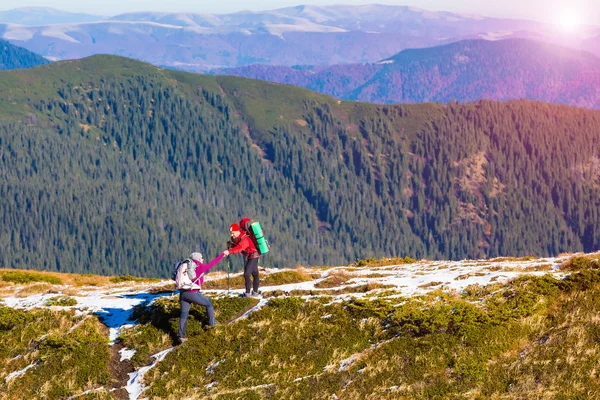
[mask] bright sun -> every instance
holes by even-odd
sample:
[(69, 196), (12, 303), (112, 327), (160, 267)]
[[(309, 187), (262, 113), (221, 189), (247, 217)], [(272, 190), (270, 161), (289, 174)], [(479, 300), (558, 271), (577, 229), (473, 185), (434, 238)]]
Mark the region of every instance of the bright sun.
[(562, 12), (556, 15), (556, 23), (566, 32), (574, 32), (581, 26), (582, 22), (581, 16), (577, 12), (573, 10), (562, 10)]

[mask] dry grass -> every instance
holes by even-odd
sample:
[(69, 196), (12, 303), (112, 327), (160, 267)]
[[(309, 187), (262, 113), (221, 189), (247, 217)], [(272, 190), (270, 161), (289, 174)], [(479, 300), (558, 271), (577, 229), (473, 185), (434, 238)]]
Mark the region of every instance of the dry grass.
[(481, 272), (470, 272), (472, 273), (463, 274), (456, 277), (455, 280), (464, 280), (474, 276), (479, 277), (488, 275), (487, 273)]
[[(239, 274), (232, 274), (229, 279), (227, 277), (215, 279), (205, 280), (202, 286), (203, 289), (208, 290), (225, 290), (229, 288), (234, 289), (240, 289), (244, 288), (244, 279), (243, 275)], [(264, 274), (259, 273), (259, 277), (263, 279)]]
[(315, 284), (315, 288), (329, 288), (338, 287), (347, 282), (347, 281), (353, 277), (347, 272), (343, 270), (334, 270), (329, 273), (327, 278), (322, 281)]
[(433, 281), (435, 282), (431, 282), (423, 284), (418, 286), (418, 288), (428, 288), (442, 285), (445, 283), (441, 282)]
[(530, 256), (524, 256), (522, 257), (502, 257), (494, 258), (487, 261), (492, 262), (508, 262), (527, 261), (533, 261), (538, 259), (538, 257)]
[(78, 296), (82, 295), (81, 289), (80, 289), (76, 287), (68, 287), (62, 290), (62, 294), (66, 295), (67, 296)]
[(529, 272), (544, 271), (548, 271), (552, 270), (552, 265), (550, 264), (540, 264), (542, 265), (537, 265), (522, 267), (505, 267), (501, 269), (502, 271), (507, 272)]
[(7, 272), (29, 272), (59, 279), (64, 284), (74, 286), (100, 286), (109, 285), (112, 277), (108, 276), (103, 276), (88, 274), (73, 274), (53, 272), (27, 270), (9, 269), (0, 269), (0, 276)]
[(24, 298), (36, 294), (41, 294), (50, 292), (54, 286), (50, 284), (46, 283), (36, 283), (27, 285), (17, 292), (16, 293), (16, 297), (20, 298)]
[[(266, 274), (260, 270), (259, 275), (261, 283), (261, 286), (273, 286), (311, 281), (321, 276), (320, 274), (311, 272), (301, 266), (300, 268), (294, 269), (286, 269), (276, 272)], [(208, 290), (224, 290), (229, 287), (232, 289), (243, 289), (245, 286), (243, 275), (238, 273), (230, 276), (229, 282), (226, 276), (221, 278), (208, 280), (204, 282), (203, 289)]]
[[(305, 290), (294, 290), (287, 292), (279, 290), (264, 293), (262, 294), (266, 297), (295, 296), (335, 296), (344, 294), (363, 293), (367, 293), (374, 290), (385, 289), (396, 289), (396, 286), (374, 282), (370, 282), (362, 285), (354, 285), (345, 287), (338, 289)], [(396, 292), (392, 293), (396, 295)]]
[(359, 260), (358, 259), (357, 266), (379, 267), (382, 266), (400, 265), (416, 263), (418, 261), (409, 257), (394, 257), (390, 258), (376, 259), (370, 258)]
[(392, 273), (388, 274), (376, 273), (369, 273), (371, 274), (360, 275), (360, 278), (365, 278), (369, 279), (374, 278), (387, 278), (393, 276), (393, 274)]
[(486, 269), (492, 272), (496, 272), (497, 271), (502, 270), (503, 267), (499, 266), (489, 266), (491, 267), (487, 267)]

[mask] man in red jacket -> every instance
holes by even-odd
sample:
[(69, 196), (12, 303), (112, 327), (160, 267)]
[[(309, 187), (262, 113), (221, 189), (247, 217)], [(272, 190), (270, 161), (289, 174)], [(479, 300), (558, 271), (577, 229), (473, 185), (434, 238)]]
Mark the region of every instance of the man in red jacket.
[[(245, 291), (244, 297), (259, 296), (259, 279), (258, 262), (260, 255), (253, 241), (246, 231), (239, 226), (245, 226), (249, 219), (245, 218), (241, 220), (239, 225), (234, 223), (230, 227), (230, 233), (233, 246), (229, 250), (230, 254), (242, 253), (246, 259), (244, 267)], [(252, 283), (250, 278), (252, 276)]]

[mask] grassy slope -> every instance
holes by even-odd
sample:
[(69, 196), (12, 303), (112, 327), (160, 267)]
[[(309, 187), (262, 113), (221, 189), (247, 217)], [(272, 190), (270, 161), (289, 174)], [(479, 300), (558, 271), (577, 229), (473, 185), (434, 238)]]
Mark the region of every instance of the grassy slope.
[[(54, 399), (64, 398), (80, 392), (110, 383), (109, 364), (109, 349), (105, 329), (96, 318), (77, 316), (70, 311), (32, 310), (14, 310), (0, 305), (0, 366), (0, 391), (2, 399), (43, 398)], [(22, 370), (30, 365), (34, 366), (20, 376), (7, 380), (9, 374)]]
[(296, 297), (272, 299), (268, 306), (244, 320), (193, 336), (189, 345), (178, 348), (149, 375), (150, 397), (167, 399), (181, 397), (227, 399), (232, 398), (330, 398), (333, 394), (347, 399), (448, 398), (590, 398), (600, 395), (600, 388), (594, 368), (600, 357), (595, 321), (600, 311), (594, 299), (600, 294), (600, 274), (598, 270), (586, 270), (563, 282), (550, 278), (521, 278), (505, 286), (497, 286), (462, 295), (434, 292), (427, 296), (411, 299), (352, 300), (333, 304), (326, 298), (307, 300)]
[[(385, 297), (393, 292), (388, 291), (364, 300), (352, 299), (334, 303), (330, 296), (302, 298), (291, 296), (270, 298), (268, 304), (245, 319), (235, 319), (257, 303), (254, 299), (219, 297), (213, 299), (219, 323), (215, 329), (206, 331), (207, 318), (203, 307), (193, 307), (188, 328), (190, 342), (176, 349), (145, 376), (149, 398), (279, 398), (283, 399), (330, 398), (333, 394), (346, 399), (439, 399), (594, 398), (600, 395), (596, 366), (600, 359), (599, 331), (596, 323), (600, 315), (600, 307), (596, 300), (600, 293), (600, 260), (596, 257), (574, 257), (560, 268), (574, 273), (563, 281), (548, 277), (522, 277), (508, 283), (469, 287), (462, 294), (437, 291), (413, 298)], [(26, 312), (0, 307), (0, 339), (9, 345), (0, 348), (0, 379), (31, 364), (37, 364), (23, 375), (3, 384), (4, 398), (17, 399), (22, 393), (54, 399), (111, 384), (106, 336), (95, 317), (84, 319), (66, 311), (35, 310)], [(119, 344), (137, 351), (132, 364), (137, 367), (149, 364), (151, 355), (172, 346), (180, 309), (176, 297), (166, 297), (136, 312), (140, 325), (123, 331)], [(306, 279), (301, 273), (293, 274), (283, 271), (280, 279), (273, 278), (275, 284)], [(111, 398), (105, 391), (98, 391), (85, 398)], [(64, 281), (69, 281), (67, 274), (52, 274)], [(69, 376), (69, 379), (48, 379), (49, 376)]]

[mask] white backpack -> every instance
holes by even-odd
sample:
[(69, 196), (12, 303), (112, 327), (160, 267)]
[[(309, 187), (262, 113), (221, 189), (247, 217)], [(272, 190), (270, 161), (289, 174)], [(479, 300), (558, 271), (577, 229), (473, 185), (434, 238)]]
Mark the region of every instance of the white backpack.
[[(201, 286), (194, 282), (192, 280), (188, 274), (188, 268), (193, 261), (188, 259), (186, 259), (178, 264), (174, 275), (174, 279), (176, 283), (176, 289), (181, 290), (201, 289)], [(204, 274), (201, 274), (194, 279), (196, 281)], [(194, 266), (195, 270), (195, 264)]]

